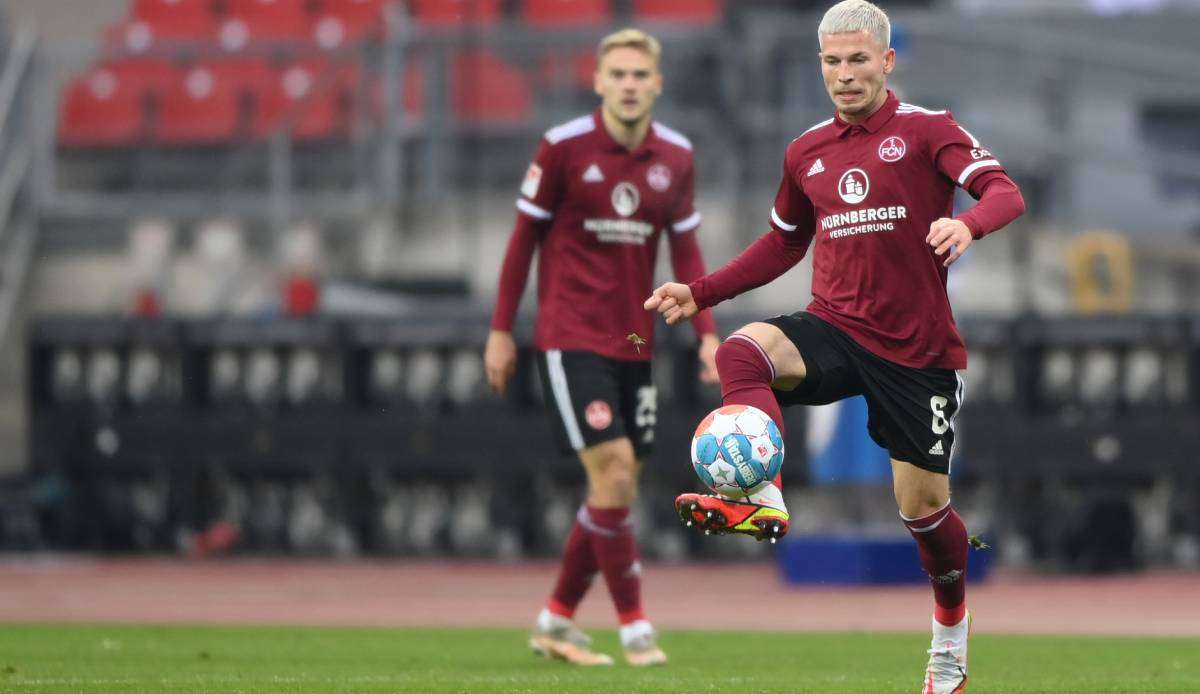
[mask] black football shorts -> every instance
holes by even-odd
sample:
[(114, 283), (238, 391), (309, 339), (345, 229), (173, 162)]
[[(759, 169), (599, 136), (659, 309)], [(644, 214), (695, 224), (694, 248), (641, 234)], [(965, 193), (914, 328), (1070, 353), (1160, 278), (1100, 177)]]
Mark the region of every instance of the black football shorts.
[(564, 453), (581, 450), (607, 441), (627, 436), (631, 439), (638, 458), (644, 460), (653, 449), (657, 412), (657, 392), (652, 382), (650, 362), (646, 361), (626, 361), (607, 358), (590, 352), (547, 350), (538, 354), (539, 373), (547, 409), (556, 436)]
[(781, 406), (826, 404), (861, 394), (868, 404), (869, 434), (876, 443), (889, 451), (890, 457), (936, 473), (949, 474), (955, 436), (954, 419), (964, 398), (962, 379), (955, 370), (936, 368), (912, 368), (891, 362), (868, 351), (840, 330), (805, 311), (769, 319), (764, 321), (779, 328), (797, 347), (806, 365), (807, 377), (792, 391), (774, 391)]

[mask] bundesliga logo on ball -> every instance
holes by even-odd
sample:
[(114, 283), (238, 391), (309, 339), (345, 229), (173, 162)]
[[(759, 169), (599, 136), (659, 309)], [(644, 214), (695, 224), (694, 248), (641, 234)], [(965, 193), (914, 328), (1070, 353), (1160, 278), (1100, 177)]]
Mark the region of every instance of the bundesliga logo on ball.
[(779, 473), (784, 457), (784, 445), (778, 426), (760, 409), (744, 405), (728, 405), (713, 411), (699, 424), (693, 439), (691, 453), (694, 470), (707, 487), (718, 494), (735, 498), (744, 497), (762, 488)]

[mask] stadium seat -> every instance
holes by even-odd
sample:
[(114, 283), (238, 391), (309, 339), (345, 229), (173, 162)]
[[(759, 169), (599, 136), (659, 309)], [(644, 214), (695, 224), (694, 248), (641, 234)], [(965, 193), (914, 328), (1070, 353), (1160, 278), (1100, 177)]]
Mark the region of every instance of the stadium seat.
[(449, 27), (470, 23), (484, 25), (496, 24), (501, 16), (501, 7), (500, 0), (411, 0), (410, 7), (415, 20), (428, 26)]
[(264, 60), (244, 59), (197, 64), (165, 91), (160, 100), (154, 141), (168, 145), (200, 145), (225, 143), (237, 138), (241, 122), (243, 96), (248, 92), (258, 92), (265, 88), (273, 72)]
[(308, 12), (306, 0), (228, 0), (226, 18), (219, 26), (218, 39), (221, 47), (228, 51), (240, 51), (253, 44), (264, 43), (308, 43), (312, 41), (313, 27), (313, 16)]
[(532, 107), (532, 91), (527, 77), (522, 71), (490, 52), (483, 49), (460, 54), (455, 58), (453, 70), (452, 103), (454, 113), (461, 120), (477, 124), (507, 124), (523, 122), (529, 118)]
[(702, 24), (715, 23), (721, 16), (721, 0), (633, 0), (633, 13), (635, 22), (662, 22)]
[(344, 134), (348, 125), (344, 106), (358, 73), (332, 62), (323, 60), (307, 60), (290, 65), (277, 72), (269, 87), (257, 95), (254, 116), (251, 123), (251, 135), (257, 138), (266, 138), (286, 122), (290, 122), (292, 138), (296, 140), (325, 140)]
[(314, 22), (314, 36), (319, 46), (327, 50), (334, 50), (346, 44), (379, 37), (383, 34), (385, 23), (385, 14), (391, 0), (327, 0)]
[(612, 9), (609, 0), (524, 0), (522, 8), (522, 18), (530, 26), (541, 29), (568, 26), (595, 25), (608, 25), (612, 19)]
[(71, 81), (65, 91), (60, 106), (58, 128), (58, 144), (70, 147), (116, 147), (134, 144), (144, 137), (146, 121), (145, 97), (146, 86), (110, 66), (98, 66)]
[(130, 15), (132, 19), (142, 20), (157, 26), (166, 27), (212, 23), (215, 17), (213, 0), (133, 0)]
[(144, 54), (152, 49), (176, 43), (210, 42), (217, 36), (216, 23), (210, 19), (202, 22), (170, 24), (156, 24), (140, 19), (130, 20), (109, 26), (104, 32), (103, 45), (108, 51), (119, 54)]

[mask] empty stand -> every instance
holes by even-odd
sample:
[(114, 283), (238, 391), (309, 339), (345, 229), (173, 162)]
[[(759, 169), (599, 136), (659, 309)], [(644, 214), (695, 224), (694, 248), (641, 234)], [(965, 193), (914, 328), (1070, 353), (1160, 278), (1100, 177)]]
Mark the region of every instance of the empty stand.
[(450, 27), (465, 24), (495, 24), (501, 17), (501, 0), (411, 0), (410, 5), (413, 19), (427, 26)]
[(329, 139), (346, 132), (348, 127), (346, 104), (358, 78), (357, 68), (322, 60), (309, 60), (288, 65), (277, 72), (269, 87), (257, 95), (250, 133), (257, 138), (268, 137), (278, 128), (286, 124), (290, 126), (291, 137), (297, 140), (318, 140)]
[(524, 0), (522, 7), (522, 17), (527, 24), (536, 28), (550, 28), (589, 25), (606, 25), (612, 21), (613, 14), (610, 0)]
[(179, 78), (180, 70), (168, 60), (148, 58), (130, 58), (103, 62), (73, 80), (66, 89), (60, 108), (58, 132), (60, 144), (71, 147), (107, 147), (135, 144), (146, 135), (148, 97), (160, 93)]
[(241, 122), (241, 88), (244, 77), (232, 75), (226, 66), (197, 65), (168, 87), (158, 102), (158, 117), (155, 130), (156, 143), (171, 145), (202, 145), (228, 142), (237, 136)]
[(635, 22), (684, 22), (696, 24), (713, 24), (721, 17), (721, 0), (633, 0), (633, 11)]
[(462, 120), (479, 124), (502, 124), (520, 122), (528, 118), (532, 109), (532, 94), (528, 78), (522, 71), (489, 51), (481, 49), (460, 54), (454, 59), (452, 81), (452, 105), (455, 115)]

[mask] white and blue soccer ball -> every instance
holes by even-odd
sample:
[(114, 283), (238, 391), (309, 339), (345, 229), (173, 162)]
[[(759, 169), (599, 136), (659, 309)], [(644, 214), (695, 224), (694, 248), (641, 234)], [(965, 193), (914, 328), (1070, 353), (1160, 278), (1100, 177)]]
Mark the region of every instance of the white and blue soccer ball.
[(761, 409), (745, 405), (726, 405), (712, 412), (698, 425), (692, 442), (691, 457), (694, 470), (703, 483), (714, 492), (728, 497), (741, 498), (757, 491), (771, 482), (780, 471), (784, 457), (784, 444), (778, 426)]

